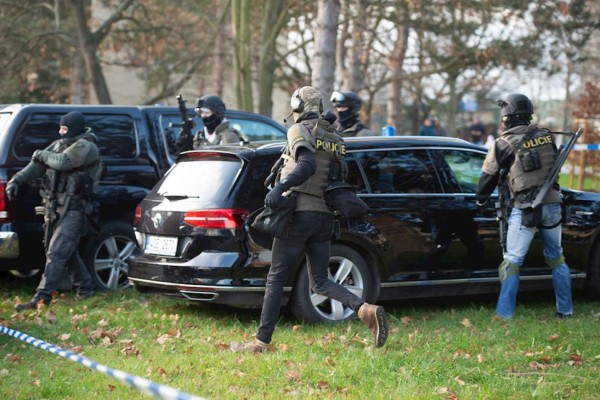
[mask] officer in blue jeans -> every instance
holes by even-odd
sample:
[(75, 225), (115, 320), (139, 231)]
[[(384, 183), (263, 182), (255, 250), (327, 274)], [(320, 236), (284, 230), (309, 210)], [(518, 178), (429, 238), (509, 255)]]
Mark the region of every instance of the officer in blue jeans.
[(501, 109), (501, 119), (506, 129), (495, 142), (489, 151), (483, 165), (483, 170), (477, 192), (477, 204), (482, 207), (498, 184), (501, 171), (505, 171), (513, 208), (508, 220), (508, 231), (506, 237), (506, 247), (502, 262), (498, 268), (501, 286), (495, 314), (502, 319), (511, 318), (515, 310), (519, 281), (519, 271), (535, 234), (539, 230), (543, 245), (543, 251), (546, 263), (551, 268), (556, 300), (556, 315), (561, 318), (569, 317), (573, 314), (570, 272), (563, 255), (561, 244), (561, 198), (560, 187), (557, 182), (543, 199), (542, 205), (534, 210), (531, 205), (546, 179), (555, 159), (556, 149), (552, 133), (531, 123), (533, 107), (529, 98), (522, 94), (511, 94), (497, 102)]

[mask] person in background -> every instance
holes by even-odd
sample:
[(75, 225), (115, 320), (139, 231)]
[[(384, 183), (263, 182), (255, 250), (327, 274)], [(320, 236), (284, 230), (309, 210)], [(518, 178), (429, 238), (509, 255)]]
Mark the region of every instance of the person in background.
[(335, 131), (327, 115), (321, 116), (323, 109), (321, 93), (313, 87), (307, 86), (295, 90), (291, 98), (291, 105), (294, 122), (287, 132), (288, 144), (279, 178), (272, 190), (266, 195), (265, 205), (275, 210), (279, 207), (284, 195), (295, 195), (297, 203), (291, 220), (281, 236), (274, 238), (272, 249), (272, 262), (268, 274), (259, 327), (255, 339), (246, 343), (232, 342), (230, 347), (233, 352), (261, 353), (268, 349), (279, 316), (284, 285), (293, 265), (306, 253), (310, 284), (315, 293), (334, 299), (353, 309), (370, 330), (376, 347), (383, 347), (389, 332), (383, 307), (366, 303), (362, 299), (328, 277), (329, 261), (335, 218), (325, 202), (324, 191), (331, 179), (330, 170), (333, 161), (344, 157), (345, 149), (343, 138)]
[(419, 136), (436, 136), (436, 129), (433, 123), (433, 122), (432, 118), (428, 116), (424, 119), (423, 123), (420, 127), (418, 133)]
[(203, 129), (198, 131), (194, 136), (193, 143), (193, 148), (198, 149), (207, 145), (230, 144), (239, 144), (243, 141), (239, 132), (235, 129), (231, 127), (229, 122), (225, 117), (226, 106), (220, 97), (215, 95), (206, 95), (199, 98), (197, 102), (196, 111), (202, 120), (204, 125)]
[(32, 300), (26, 303), (16, 303), (15, 308), (16, 312), (51, 305), (53, 293), (57, 290), (66, 269), (70, 272), (73, 284), (77, 291), (77, 300), (86, 299), (94, 294), (95, 286), (80, 256), (78, 248), (80, 237), (85, 233), (86, 217), (85, 209), (96, 189), (102, 168), (96, 136), (90, 131), (85, 129), (85, 120), (80, 112), (74, 111), (63, 116), (60, 121), (60, 139), (53, 142), (45, 150), (37, 150), (33, 153), (31, 162), (27, 166), (12, 177), (6, 188), (7, 197), (11, 200), (17, 196), (19, 187), (40, 177), (44, 177), (40, 191), (44, 207), (46, 259), (45, 270)]
[(353, 92), (349, 91), (334, 91), (330, 99), (333, 105), (337, 119), (337, 129), (339, 134), (344, 137), (365, 136), (373, 136), (374, 134), (368, 127), (359, 120), (359, 114), (362, 106), (362, 102), (359, 96)]
[(562, 218), (560, 185), (556, 182), (543, 199), (542, 205), (534, 210), (531, 205), (543, 185), (554, 162), (555, 155), (557, 151), (552, 133), (531, 123), (533, 106), (528, 97), (522, 94), (511, 94), (498, 101), (503, 124), (506, 129), (495, 142), (487, 154), (476, 194), (478, 206), (483, 206), (498, 184), (500, 179), (508, 185), (513, 209), (508, 217), (508, 229), (506, 237), (506, 247), (502, 262), (498, 268), (501, 288), (496, 309), (496, 318), (507, 319), (512, 317), (515, 309), (519, 282), (519, 272), (534, 236), (538, 230), (543, 243), (543, 252), (547, 266), (551, 267), (556, 300), (556, 315), (561, 318), (570, 317), (573, 313), (570, 272), (564, 258), (561, 243), (561, 222)]
[(484, 125), (480, 121), (479, 117), (475, 116), (473, 120), (473, 123), (469, 126), (468, 130), (469, 130), (470, 139), (472, 143), (482, 145), (485, 135), (485, 129)]

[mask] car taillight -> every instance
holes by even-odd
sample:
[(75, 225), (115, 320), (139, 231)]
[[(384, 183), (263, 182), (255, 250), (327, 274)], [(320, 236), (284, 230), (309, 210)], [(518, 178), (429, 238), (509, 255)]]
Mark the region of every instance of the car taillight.
[(195, 227), (207, 229), (230, 229), (241, 228), (249, 214), (249, 211), (242, 209), (210, 209), (206, 210), (194, 210), (186, 212), (184, 218), (184, 222)]
[(134, 225), (141, 221), (142, 215), (142, 210), (140, 206), (138, 205), (135, 210), (134, 215), (133, 223)]
[(8, 202), (7, 201), (5, 194), (6, 183), (4, 182), (0, 182), (0, 222), (9, 222)]

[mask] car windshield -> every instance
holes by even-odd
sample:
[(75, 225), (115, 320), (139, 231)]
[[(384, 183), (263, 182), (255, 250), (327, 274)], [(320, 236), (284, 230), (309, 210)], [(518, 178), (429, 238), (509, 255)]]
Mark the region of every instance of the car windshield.
[(222, 199), (228, 194), (242, 165), (240, 160), (231, 158), (227, 159), (223, 158), (192, 158), (182, 160), (172, 168), (158, 187), (156, 191), (158, 195), (169, 197), (179, 197), (184, 198), (189, 197), (200, 198), (207, 201)]

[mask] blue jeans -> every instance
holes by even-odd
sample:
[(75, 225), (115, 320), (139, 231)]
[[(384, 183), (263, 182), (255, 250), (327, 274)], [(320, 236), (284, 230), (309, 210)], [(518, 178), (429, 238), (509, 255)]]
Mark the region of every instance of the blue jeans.
[(274, 239), (272, 250), (272, 260), (270, 269), (268, 274), (259, 328), (257, 333), (256, 338), (265, 343), (270, 343), (277, 322), (279, 318), (283, 288), (288, 278), (288, 274), (292, 266), (306, 253), (309, 277), (312, 289), (319, 294), (340, 301), (343, 305), (358, 311), (364, 301), (344, 287), (329, 279), (328, 272), (331, 244), (334, 224), (334, 214), (308, 211), (300, 211), (294, 213), (283, 235)]
[[(509, 218), (506, 251), (504, 255), (504, 260), (499, 269), (501, 288), (495, 314), (504, 319), (512, 317), (516, 306), (516, 301), (519, 284), (519, 268), (523, 263), (528, 250), (538, 228), (525, 227), (521, 223), (522, 210), (514, 208)], [(543, 245), (543, 252), (546, 262), (552, 269), (553, 284), (555, 292), (557, 312), (566, 315), (573, 314), (570, 271), (564, 259), (561, 244), (561, 207), (559, 203), (542, 205), (542, 225), (539, 230)]]

